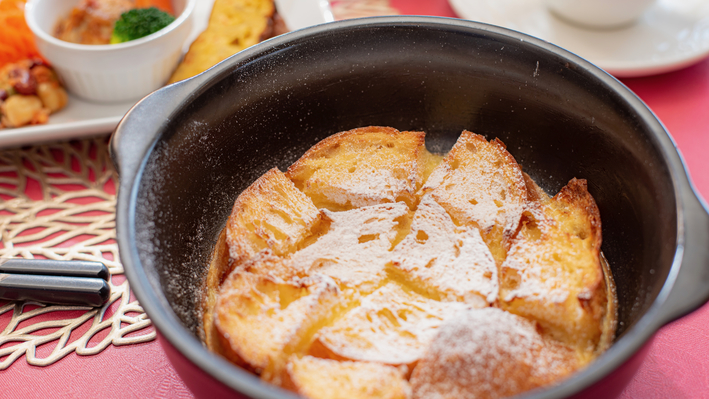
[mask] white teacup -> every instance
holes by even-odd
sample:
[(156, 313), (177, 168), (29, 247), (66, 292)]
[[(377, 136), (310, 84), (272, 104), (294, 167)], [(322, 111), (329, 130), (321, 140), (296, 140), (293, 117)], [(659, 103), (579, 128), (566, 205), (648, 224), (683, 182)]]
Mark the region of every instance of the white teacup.
[(634, 23), (656, 0), (547, 0), (547, 4), (550, 10), (559, 17), (569, 22), (586, 27), (597, 28), (613, 28), (620, 27)]

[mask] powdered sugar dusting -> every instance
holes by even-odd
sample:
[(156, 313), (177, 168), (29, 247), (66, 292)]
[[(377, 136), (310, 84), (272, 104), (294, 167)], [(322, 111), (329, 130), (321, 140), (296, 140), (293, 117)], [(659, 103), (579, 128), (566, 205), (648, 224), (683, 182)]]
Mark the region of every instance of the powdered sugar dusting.
[(319, 333), (318, 338), (325, 346), (339, 355), (350, 359), (381, 362), (387, 364), (409, 364), (419, 359), (440, 326), (444, 321), (454, 318), (457, 313), (469, 308), (466, 304), (459, 302), (439, 302), (405, 291), (395, 283), (388, 283), (363, 299), (361, 304), (332, 326), (323, 328)]
[(503, 299), (508, 302), (516, 298), (523, 298), (532, 299), (546, 303), (554, 303), (559, 304), (565, 302), (569, 296), (568, 284), (563, 273), (544, 273), (540, 266), (547, 263), (542, 258), (546, 256), (542, 248), (527, 241), (520, 241), (514, 243), (502, 267), (515, 270), (520, 278), (519, 285), (505, 294)]
[(414, 187), (411, 181), (397, 178), (391, 169), (377, 169), (361, 167), (359, 172), (339, 176), (339, 182), (321, 186), (320, 193), (333, 202), (341, 205), (345, 205), (349, 202), (353, 207), (361, 207), (368, 206), (385, 202), (395, 202), (397, 197), (403, 192), (414, 192)]
[(456, 318), (441, 325), (429, 348), (412, 375), (411, 381), (414, 398), (437, 398), (468, 397), (482, 398), (505, 397), (531, 389), (568, 373), (576, 367), (563, 359), (563, 351), (545, 342), (536, 330), (534, 323), (496, 308), (470, 309), (458, 314)]
[[(563, 240), (553, 237), (558, 234), (558, 223), (548, 217), (545, 213), (545, 209), (548, 205), (532, 202), (527, 207), (527, 212), (534, 217), (536, 227), (540, 233), (540, 238), (536, 239), (526, 238), (524, 234), (519, 234), (513, 241), (507, 257), (500, 268), (514, 270), (519, 278), (517, 287), (506, 292), (502, 299), (509, 302), (515, 298), (524, 298), (545, 303), (564, 303), (569, 296), (569, 284), (574, 282), (569, 274), (561, 264), (561, 260), (556, 253), (562, 248)], [(566, 236), (565, 232), (560, 234)]]
[(409, 209), (404, 202), (375, 205), (342, 212), (323, 211), (332, 221), (330, 231), (311, 245), (292, 255), (288, 260), (293, 267), (306, 273), (315, 272), (330, 276), (342, 284), (349, 285), (357, 285), (367, 282), (376, 282), (384, 277), (383, 270), (391, 255), (389, 250), (396, 235), (396, 219), (406, 214)]
[(495, 143), (489, 143), (482, 137), (469, 132), (464, 132), (444, 160), (438, 165), (422, 188), (422, 192), (431, 192), (434, 199), (446, 209), (461, 223), (475, 222), (481, 230), (486, 231), (497, 225), (502, 227), (508, 235), (515, 230), (519, 222), (527, 198), (522, 173), (518, 166), (506, 158), (509, 154)]
[[(558, 253), (538, 236), (557, 231), (555, 215), (547, 215), (538, 199), (529, 198), (521, 170), (500, 140), (489, 141), (466, 130), (442, 162), (420, 164), (413, 147), (403, 155), (398, 142), (374, 146), (370, 141), (330, 143), (290, 168), (288, 178), (311, 206), (302, 208), (318, 216), (308, 219), (309, 213), (298, 209), (301, 204), (282, 199), (283, 207), (268, 205), (266, 212), (275, 212), (284, 222), (262, 218), (269, 229), (293, 235), (304, 228), (309, 235), (280, 253), (272, 242), (236, 269), (276, 284), (284, 294), (291, 285), (301, 290), (278, 298), (267, 298), (257, 312), (257, 327), (238, 329), (249, 332), (258, 345), (278, 344), (268, 352), (294, 354), (288, 370), (306, 355), (338, 360), (314, 361), (323, 367), (349, 367), (347, 360), (397, 366), (413, 373), (410, 380), (413, 398), (507, 397), (560, 380), (589, 360), (573, 342), (562, 340), (554, 328), (579, 318), (564, 304), (572, 299), (592, 299), (591, 291), (569, 292), (566, 279), (584, 274), (573, 261), (567, 269), (545, 270), (550, 256), (577, 256), (576, 247), (569, 246), (571, 255)], [(536, 309), (562, 320), (548, 320), (534, 313)], [(425, 185), (416, 193), (430, 167), (432, 171)], [(319, 321), (315, 324), (306, 322), (314, 315)]]
[(491, 305), (497, 298), (499, 290), (496, 265), (491, 253), (483, 241), (477, 229), (473, 227), (457, 229), (451, 218), (440, 205), (435, 202), (428, 193), (422, 199), (415, 213), (410, 234), (395, 248), (392, 258), (393, 266), (405, 272), (410, 276), (444, 293), (454, 297), (471, 299), (470, 296), (481, 296)]

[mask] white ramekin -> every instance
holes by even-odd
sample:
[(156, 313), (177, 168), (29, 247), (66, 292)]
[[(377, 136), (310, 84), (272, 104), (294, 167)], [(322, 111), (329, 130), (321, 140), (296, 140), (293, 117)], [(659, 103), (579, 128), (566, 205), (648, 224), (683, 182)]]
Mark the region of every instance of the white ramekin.
[(180, 60), (184, 43), (192, 29), (192, 14), (197, 0), (173, 0), (173, 5), (177, 18), (173, 23), (156, 33), (133, 41), (118, 44), (100, 45), (89, 45), (75, 44), (57, 39), (52, 34), (59, 19), (67, 15), (79, 0), (29, 0), (26, 4), (25, 15), (28, 26), (33, 32), (38, 50), (46, 60), (50, 62), (70, 92), (85, 99), (100, 102), (122, 102), (139, 99), (164, 85)]

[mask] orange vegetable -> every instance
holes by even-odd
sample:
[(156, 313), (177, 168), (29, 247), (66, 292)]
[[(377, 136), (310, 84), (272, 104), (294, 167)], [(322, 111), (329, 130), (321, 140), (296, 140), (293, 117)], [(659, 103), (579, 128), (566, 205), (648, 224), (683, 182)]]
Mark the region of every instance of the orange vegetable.
[(144, 8), (155, 7), (172, 15), (176, 17), (173, 10), (171, 0), (135, 0), (135, 4), (136, 8)]
[(10, 63), (25, 59), (41, 57), (35, 46), (33, 34), (25, 23), (24, 12), (25, 0), (0, 0), (0, 67)]

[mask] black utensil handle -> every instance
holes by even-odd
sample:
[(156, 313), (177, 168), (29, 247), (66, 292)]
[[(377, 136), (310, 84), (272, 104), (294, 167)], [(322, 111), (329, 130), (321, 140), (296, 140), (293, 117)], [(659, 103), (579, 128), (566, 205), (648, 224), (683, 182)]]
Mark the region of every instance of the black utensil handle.
[(687, 188), (683, 194), (683, 202), (685, 213), (685, 234), (684, 251), (680, 267), (675, 282), (667, 299), (663, 305), (660, 318), (663, 324), (670, 322), (694, 310), (709, 300), (709, 208), (697, 196), (691, 188)]
[(16, 274), (46, 275), (76, 277), (99, 278), (108, 281), (110, 274), (108, 269), (102, 262), (87, 261), (67, 260), (34, 259), (12, 258), (0, 258), (0, 273)]
[(107, 302), (110, 296), (110, 288), (105, 280), (98, 278), (66, 277), (62, 276), (31, 275), (15, 274), (0, 274), (0, 298), (11, 300), (29, 301), (27, 300), (67, 305), (86, 305), (94, 307), (100, 306)]

